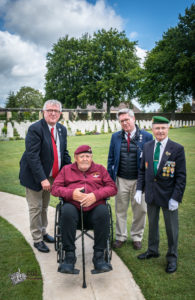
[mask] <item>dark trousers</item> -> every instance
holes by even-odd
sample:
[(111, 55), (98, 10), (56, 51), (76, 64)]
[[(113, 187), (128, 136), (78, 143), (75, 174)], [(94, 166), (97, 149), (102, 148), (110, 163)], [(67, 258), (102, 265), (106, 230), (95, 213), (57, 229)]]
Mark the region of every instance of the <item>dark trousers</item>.
[[(162, 208), (164, 219), (166, 230), (167, 237), (168, 241), (168, 249), (166, 257), (168, 262), (175, 261), (177, 260), (178, 235), (178, 210), (172, 211), (171, 211), (166, 208)], [(159, 219), (160, 207), (159, 207), (155, 205), (147, 204), (147, 209), (149, 224), (148, 248), (148, 251), (152, 253), (158, 253), (159, 249)]]
[[(106, 205), (100, 204), (102, 205), (97, 206), (91, 210), (83, 213), (84, 228), (94, 230), (94, 251), (103, 251), (106, 247), (109, 234), (109, 214), (108, 209)], [(63, 249), (66, 251), (74, 251), (76, 247), (75, 248), (75, 244), (76, 232), (77, 228), (81, 228), (81, 215), (80, 210), (76, 208), (73, 204), (68, 203), (64, 203), (62, 207), (61, 216), (62, 240), (63, 244)]]

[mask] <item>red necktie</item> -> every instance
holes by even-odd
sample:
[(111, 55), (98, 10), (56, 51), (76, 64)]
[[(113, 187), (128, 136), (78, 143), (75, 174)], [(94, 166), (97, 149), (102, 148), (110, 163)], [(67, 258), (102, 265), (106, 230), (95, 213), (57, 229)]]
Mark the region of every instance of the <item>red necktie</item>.
[(128, 151), (129, 153), (130, 145), (130, 133), (128, 133), (127, 140), (127, 145)]
[(53, 146), (54, 159), (52, 171), (52, 176), (54, 179), (57, 175), (59, 170), (58, 163), (58, 157), (57, 148), (54, 137), (54, 128), (52, 128), (51, 131), (52, 147)]

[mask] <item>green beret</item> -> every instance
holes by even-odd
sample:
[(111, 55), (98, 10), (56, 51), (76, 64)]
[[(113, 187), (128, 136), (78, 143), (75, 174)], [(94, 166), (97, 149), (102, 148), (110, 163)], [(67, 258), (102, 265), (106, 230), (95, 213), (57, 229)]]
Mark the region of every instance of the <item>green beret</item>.
[(160, 116), (154, 116), (152, 119), (152, 124), (162, 124), (167, 123), (168, 125), (169, 121), (167, 118)]

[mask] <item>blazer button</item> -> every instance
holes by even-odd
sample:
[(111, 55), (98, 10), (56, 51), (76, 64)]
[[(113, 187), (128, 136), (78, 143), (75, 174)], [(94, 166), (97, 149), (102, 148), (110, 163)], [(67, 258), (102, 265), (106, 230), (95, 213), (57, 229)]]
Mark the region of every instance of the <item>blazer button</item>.
[(155, 177), (154, 181), (156, 182), (157, 180)]

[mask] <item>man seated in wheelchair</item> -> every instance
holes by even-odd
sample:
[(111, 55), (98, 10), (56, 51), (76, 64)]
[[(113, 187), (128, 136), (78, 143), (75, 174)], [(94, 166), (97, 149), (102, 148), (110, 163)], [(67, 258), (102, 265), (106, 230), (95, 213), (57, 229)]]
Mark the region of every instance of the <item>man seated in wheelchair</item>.
[(106, 169), (102, 165), (94, 163), (92, 159), (92, 151), (90, 146), (86, 145), (82, 145), (77, 148), (74, 153), (75, 162), (72, 164), (64, 166), (54, 181), (52, 188), (52, 195), (59, 197), (63, 197), (64, 203), (61, 210), (61, 227), (63, 248), (65, 251), (65, 259), (59, 267), (58, 270), (63, 273), (70, 273), (74, 270), (74, 266), (76, 262), (75, 249), (76, 230), (81, 219), (80, 206), (82, 206), (84, 227), (91, 227), (94, 231), (94, 247), (93, 262), (95, 270), (99, 272), (107, 272), (112, 270), (112, 266), (105, 261), (104, 256), (104, 251), (106, 248), (110, 229), (109, 214), (105, 199), (116, 194), (117, 190), (115, 183), (110, 177)]

